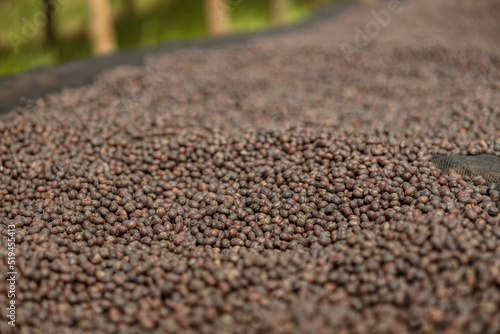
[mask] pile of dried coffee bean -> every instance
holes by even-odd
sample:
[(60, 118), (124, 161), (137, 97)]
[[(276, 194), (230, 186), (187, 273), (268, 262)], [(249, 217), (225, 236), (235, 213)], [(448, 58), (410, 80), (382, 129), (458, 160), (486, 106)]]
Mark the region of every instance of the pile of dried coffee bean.
[[(344, 54), (338, 44), (356, 40), (355, 26), (363, 27), (372, 19), (369, 6), (354, 6), (337, 16), (304, 29), (223, 48), (182, 50), (150, 58), (144, 67), (122, 67), (105, 72), (90, 86), (64, 90), (28, 104), (0, 118), (0, 232), (7, 237), (9, 224), (15, 224), (16, 328), (7, 325), (7, 247), (0, 248), (1, 333), (255, 333), (500, 333), (500, 191), (480, 177), (470, 179), (451, 172), (444, 174), (429, 161), (432, 154), (500, 154), (500, 52), (498, 48), (500, 6), (494, 1), (426, 1), (400, 3), (404, 8), (367, 46), (350, 55)], [(386, 10), (386, 2), (376, 5), (375, 11)]]

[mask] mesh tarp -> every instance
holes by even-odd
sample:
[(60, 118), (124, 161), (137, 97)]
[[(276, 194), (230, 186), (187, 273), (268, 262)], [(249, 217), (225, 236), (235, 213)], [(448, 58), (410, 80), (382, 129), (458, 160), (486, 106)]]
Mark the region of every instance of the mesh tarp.
[(467, 176), (471, 177), (480, 176), (484, 178), (488, 183), (496, 185), (496, 189), (500, 189), (500, 157), (488, 154), (481, 155), (470, 156), (458, 155), (436, 155), (432, 156), (431, 161), (440, 169), (445, 173), (453, 170), (463, 176)]

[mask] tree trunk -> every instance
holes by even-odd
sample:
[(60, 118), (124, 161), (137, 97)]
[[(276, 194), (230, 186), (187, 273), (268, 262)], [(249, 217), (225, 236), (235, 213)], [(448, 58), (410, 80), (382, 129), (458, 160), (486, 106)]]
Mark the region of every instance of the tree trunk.
[(205, 0), (205, 8), (207, 25), (209, 33), (212, 36), (223, 35), (229, 31), (229, 24), (228, 15), (229, 9), (226, 0)]
[(269, 0), (270, 2), (270, 6), (271, 18), (273, 25), (280, 25), (286, 22), (286, 12), (287, 0)]
[(117, 48), (117, 46), (111, 8), (108, 0), (88, 0), (89, 12), (89, 33), (94, 55), (105, 55), (114, 52)]
[(54, 4), (52, 0), (44, 0), (44, 10), (46, 18), (45, 32), (46, 38), (46, 43), (49, 45), (53, 45), (55, 38), (54, 36), (53, 25), (52, 17), (54, 12)]

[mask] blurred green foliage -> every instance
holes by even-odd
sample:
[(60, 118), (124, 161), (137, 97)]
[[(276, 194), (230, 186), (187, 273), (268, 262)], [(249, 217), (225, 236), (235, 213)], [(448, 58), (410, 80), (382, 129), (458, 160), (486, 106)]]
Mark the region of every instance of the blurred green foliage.
[[(91, 55), (91, 48), (87, 36), (87, 9), (85, 0), (53, 0), (55, 7), (53, 18), (53, 27), (55, 34), (55, 44), (48, 45), (45, 34), (43, 0), (0, 0), (0, 76), (22, 71), (42, 65), (52, 65), (73, 59), (83, 58)], [(124, 49), (154, 45), (161, 41), (194, 38), (198, 38), (207, 35), (203, 3), (203, 0), (111, 0), (119, 48)], [(231, 19), (231, 27), (233, 32), (264, 29), (270, 27), (269, 0), (228, 0)], [(310, 0), (289, 0), (287, 15), (289, 23), (305, 18), (313, 9)]]

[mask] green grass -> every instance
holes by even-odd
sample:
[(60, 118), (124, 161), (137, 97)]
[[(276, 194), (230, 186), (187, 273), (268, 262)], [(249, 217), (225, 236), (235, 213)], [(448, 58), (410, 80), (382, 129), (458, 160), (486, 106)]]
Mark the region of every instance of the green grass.
[[(73, 59), (85, 58), (91, 56), (91, 49), (86, 30), (87, 14), (85, 0), (54, 0), (57, 8), (54, 17), (54, 28), (56, 39), (55, 45), (47, 45), (45, 40), (41, 0), (2, 0), (0, 4), (0, 75), (10, 74), (45, 65), (54, 65)], [(111, 0), (119, 48), (128, 49), (153, 45), (163, 41), (196, 38), (206, 36), (203, 2), (199, 0)], [(235, 32), (260, 30), (269, 28), (271, 23), (268, 0), (230, 0), (231, 29)], [(309, 0), (290, 0), (286, 15), (288, 23), (304, 19), (312, 10)]]

